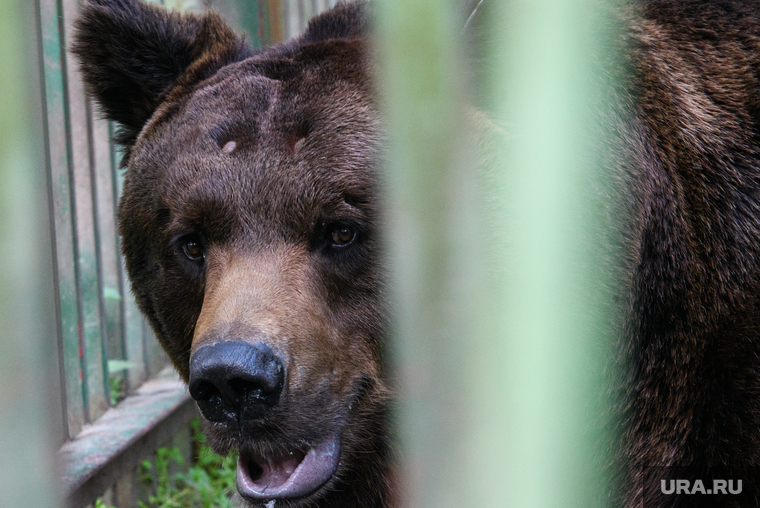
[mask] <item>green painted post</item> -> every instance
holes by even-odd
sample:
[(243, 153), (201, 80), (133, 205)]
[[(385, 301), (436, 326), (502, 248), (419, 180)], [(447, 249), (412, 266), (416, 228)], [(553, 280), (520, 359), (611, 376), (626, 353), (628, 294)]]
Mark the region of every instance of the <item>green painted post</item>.
[[(82, 348), (85, 398), (88, 421), (94, 421), (108, 409), (108, 383), (104, 350), (105, 325), (102, 320), (100, 271), (98, 255), (94, 189), (91, 167), (93, 163), (91, 142), (92, 136), (89, 107), (76, 59), (68, 52), (65, 56), (68, 87), (70, 138), (70, 169), (73, 183), (74, 213), (79, 310), (79, 331)], [(71, 32), (78, 13), (78, 0), (63, 0), (64, 37)]]
[(600, 29), (614, 25), (605, 9), (591, 1), (568, 2), (556, 0), (538, 3), (518, 1), (492, 3), (489, 18), (494, 42), (489, 55), (494, 71), (490, 78), (490, 100), (498, 123), (509, 125), (510, 143), (503, 144), (492, 188), (496, 199), (505, 205), (493, 211), (494, 224), (503, 224), (509, 235), (506, 242), (491, 242), (489, 249), (502, 252), (504, 270), (495, 273), (484, 287), (478, 358), (469, 367), (484, 373), (469, 390), (480, 404), (492, 399), (470, 423), (472, 454), (478, 464), (508, 457), (502, 470), (484, 470), (470, 476), (471, 483), (481, 494), (482, 506), (500, 506), (584, 508), (603, 504), (603, 498), (615, 489), (602, 474), (610, 437), (607, 433), (611, 408), (603, 369), (612, 363), (611, 295), (613, 264), (611, 211), (616, 206), (611, 181), (602, 166), (605, 133), (601, 127), (605, 115), (604, 70), (594, 66), (610, 60)]
[[(490, 50), (492, 123), (462, 112), (464, 84), (457, 45), (464, 21), (454, 15), (454, 2), (387, 0), (379, 3), (379, 37), (390, 144), (385, 181), (388, 189), (386, 235), (392, 267), (394, 352), (402, 396), (399, 426), (408, 507), (583, 508), (603, 505), (608, 490), (601, 471), (608, 437), (602, 430), (608, 409), (602, 372), (611, 352), (605, 274), (612, 272), (602, 245), (609, 242), (609, 231), (598, 192), (607, 185), (597, 166), (602, 132), (588, 121), (600, 88), (592, 73), (592, 61), (601, 61), (592, 33), (601, 23), (584, 2), (484, 2), (494, 42)], [(491, 142), (496, 162), (479, 172), (470, 161), (489, 157), (473, 151), (463, 139), (472, 133)]]
[(385, 234), (390, 247), (394, 304), (394, 362), (399, 372), (401, 396), (400, 433), (407, 506), (435, 508), (477, 506), (462, 479), (467, 458), (465, 418), (469, 404), (463, 399), (467, 372), (462, 368), (473, 339), (471, 327), (479, 282), (478, 249), (483, 233), (474, 214), (474, 172), (466, 162), (466, 146), (459, 134), (464, 133), (460, 56), (458, 52), (459, 29), (452, 2), (443, 4), (438, 0), (389, 0), (378, 3), (379, 46), (383, 67), (381, 89), (385, 94), (384, 101), (390, 140), (387, 171), (384, 175), (388, 193), (385, 208), (388, 212)]
[(263, 41), (263, 27), (261, 17), (261, 10), (260, 1), (241, 0), (237, 1), (238, 21), (243, 29), (248, 33), (250, 43), (254, 49), (262, 47)]
[(64, 374), (64, 396), (66, 404), (68, 436), (73, 437), (78, 433), (85, 421), (85, 410), (78, 305), (74, 234), (72, 184), (70, 172), (70, 136), (68, 116), (69, 112), (66, 67), (61, 23), (62, 15), (60, 2), (54, 0), (40, 0), (38, 13), (41, 36), (42, 60), (46, 139), (51, 192), (53, 225), (55, 240), (56, 276), (58, 299), (59, 332), (62, 343), (61, 349)]
[(157, 338), (148, 323), (146, 319), (143, 319), (143, 334), (145, 338), (146, 348), (146, 357), (148, 372), (148, 376), (152, 378), (156, 376), (165, 367), (169, 364), (169, 361)]
[(54, 452), (61, 422), (60, 389), (56, 389), (54, 381), (58, 376), (52, 253), (48, 199), (41, 121), (38, 57), (50, 54), (37, 49), (34, 9), (35, 4), (24, 0), (6, 0), (0, 3), (0, 78), (0, 216), (0, 251), (3, 261), (0, 265), (0, 475), (0, 507), (54, 508), (58, 506)]
[[(122, 296), (121, 305), (123, 346), (124, 350), (124, 358), (132, 365), (127, 371), (127, 384), (130, 392), (136, 390), (148, 377), (148, 371), (143, 323), (144, 319), (136, 305), (123, 258), (120, 257), (119, 272), (120, 292)], [(112, 171), (114, 198), (118, 203), (118, 197), (122, 194), (124, 176), (126, 170), (119, 168), (123, 153), (118, 146), (112, 144), (111, 148), (112, 162)], [(115, 127), (111, 124), (111, 133)]]
[(105, 332), (106, 356), (107, 360), (124, 360), (124, 355), (121, 300), (123, 300), (120, 287), (120, 254), (118, 250), (116, 223), (116, 202), (114, 198), (114, 187), (109, 125), (107, 121), (99, 118), (97, 112), (93, 112), (91, 120), (93, 127), (93, 155), (92, 178), (95, 185), (98, 246), (101, 272), (101, 286), (103, 318), (106, 328)]

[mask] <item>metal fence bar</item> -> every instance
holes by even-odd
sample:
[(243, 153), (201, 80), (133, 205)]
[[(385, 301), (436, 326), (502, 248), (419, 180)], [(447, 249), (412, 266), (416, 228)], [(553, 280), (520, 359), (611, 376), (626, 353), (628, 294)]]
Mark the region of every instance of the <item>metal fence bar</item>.
[(300, 3), (299, 0), (284, 0), (283, 10), (282, 10), (284, 30), (286, 39), (291, 39), (299, 33), (301, 24), (301, 16), (299, 7)]
[[(54, 337), (56, 332), (49, 206), (41, 128), (39, 57), (51, 55), (50, 47), (38, 52), (37, 43), (42, 40), (35, 26), (35, 4), (23, 0), (8, 0), (0, 3), (0, 63), (3, 69), (0, 79), (0, 228), (2, 262), (0, 272), (0, 393), (0, 507), (54, 508), (58, 506), (54, 463), (50, 458), (55, 445), (55, 436), (60, 436), (61, 411), (59, 394), (53, 388), (58, 370)], [(60, 61), (60, 52), (52, 51), (53, 57)]]
[(91, 120), (93, 137), (92, 148), (93, 153), (92, 178), (95, 185), (98, 244), (98, 254), (100, 259), (102, 304), (103, 314), (102, 319), (106, 326), (105, 335), (105, 357), (110, 360), (124, 360), (125, 356), (124, 348), (121, 307), (122, 295), (120, 288), (120, 255), (118, 247), (115, 217), (116, 198), (112, 167), (113, 161), (110, 139), (110, 130), (108, 122), (97, 117), (93, 111)]
[(458, 51), (459, 32), (452, 2), (391, 0), (377, 4), (383, 72), (380, 88), (385, 94), (384, 105), (390, 133), (388, 166), (384, 175), (388, 193), (385, 205), (388, 216), (385, 230), (392, 260), (394, 297), (395, 362), (400, 380), (402, 414), (399, 423), (404, 462), (401, 475), (409, 488), (404, 505), (435, 508), (475, 506), (460, 478), (466, 457), (463, 420), (465, 401), (461, 399), (465, 373), (460, 367), (471, 339), (472, 303), (476, 301), (478, 224), (473, 215), (474, 171), (466, 165), (465, 146), (460, 135), (463, 123), (461, 69)]
[(509, 457), (502, 470), (486, 470), (471, 477), (473, 488), (480, 491), (479, 506), (568, 507), (584, 508), (602, 504), (606, 488), (602, 470), (609, 437), (605, 432), (604, 415), (610, 414), (610, 402), (605, 399), (604, 369), (612, 357), (611, 299), (613, 252), (609, 250), (612, 231), (608, 209), (615, 204), (614, 190), (602, 166), (605, 132), (604, 74), (596, 67), (610, 61), (600, 29), (614, 25), (603, 8), (591, 1), (566, 2), (556, 0), (539, 3), (523, 2), (492, 3), (489, 17), (494, 44), (488, 57), (494, 68), (490, 81), (490, 98), (498, 121), (510, 126), (511, 142), (503, 145), (493, 187), (504, 206), (494, 211), (494, 220), (505, 225), (510, 237), (504, 242), (492, 242), (490, 249), (502, 253), (504, 270), (496, 273), (484, 288), (484, 318), (478, 343), (484, 345), (471, 368), (479, 374), (470, 392), (478, 403), (499, 400), (482, 408), (472, 421), (472, 452), (478, 463)]
[(61, 4), (54, 0), (40, 0), (39, 5), (39, 21), (42, 45), (45, 99), (42, 104), (45, 109), (45, 124), (52, 207), (53, 234), (55, 238), (56, 277), (59, 332), (61, 338), (62, 366), (64, 382), (67, 428), (68, 436), (72, 437), (80, 431), (85, 421), (85, 408), (81, 366), (81, 347), (78, 329), (79, 325), (73, 215), (72, 183), (69, 171), (70, 159), (67, 80), (63, 41)]
[(143, 318), (133, 298), (129, 284), (129, 279), (122, 259), (122, 294), (129, 295), (129, 297), (123, 300), (124, 334), (126, 357), (127, 361), (133, 365), (127, 372), (128, 387), (130, 392), (135, 391), (141, 384), (147, 380), (148, 376), (144, 338), (143, 322)]
[(272, 44), (284, 41), (283, 12), (283, 2), (280, 0), (266, 0), (266, 10), (265, 14), (269, 22), (269, 32), (268, 37), (265, 38), (267, 44)]
[[(71, 154), (70, 169), (73, 178), (75, 238), (77, 257), (77, 282), (79, 309), (79, 331), (83, 360), (83, 377), (85, 393), (85, 403), (88, 421), (94, 421), (108, 409), (107, 392), (107, 377), (103, 338), (105, 327), (102, 321), (100, 274), (95, 223), (95, 210), (93, 194), (90, 115), (84, 88), (75, 59), (67, 53), (63, 56), (69, 62), (66, 66), (68, 89)], [(64, 36), (71, 31), (78, 12), (78, 0), (63, 0)]]
[(169, 362), (167, 357), (152, 329), (150, 327), (146, 319), (142, 319), (143, 335), (145, 341), (148, 376), (151, 379), (164, 369)]
[[(601, 426), (604, 361), (609, 350), (601, 251), (605, 229), (596, 192), (600, 187), (593, 144), (601, 139), (600, 131), (587, 121), (597, 87), (590, 73), (590, 61), (597, 57), (592, 46), (595, 19), (584, 2), (485, 2), (492, 10), (491, 95), (498, 121), (492, 124), (478, 115), (462, 115), (461, 75), (456, 40), (465, 21), (454, 16), (454, 2), (389, 0), (378, 4), (385, 104), (390, 134), (386, 233), (393, 266), (395, 350), (402, 391), (400, 424), (408, 507), (585, 507), (603, 505), (600, 447), (606, 441)], [(461, 139), (465, 133), (477, 131), (480, 124), (486, 137), (495, 136), (494, 148), (499, 161), (490, 172), (478, 173), (467, 162), (477, 158)], [(501, 128), (509, 128), (509, 136), (500, 135)]]

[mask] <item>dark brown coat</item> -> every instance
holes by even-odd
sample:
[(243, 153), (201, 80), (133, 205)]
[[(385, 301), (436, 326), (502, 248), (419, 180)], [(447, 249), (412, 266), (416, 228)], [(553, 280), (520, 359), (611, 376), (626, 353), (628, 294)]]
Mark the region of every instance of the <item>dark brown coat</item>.
[[(312, 22), (305, 35), (284, 45), (254, 52), (215, 16), (179, 16), (129, 0), (90, 0), (84, 7), (75, 42), (88, 88), (109, 118), (121, 123), (127, 173), (119, 216), (127, 265), (136, 299), (179, 372), (188, 380), (192, 353), (228, 339), (263, 343), (281, 359), (287, 373), (279, 400), (264, 419), (206, 426), (212, 445), (222, 453), (235, 446), (255, 455), (283, 453), (295, 446), (318, 443), (330, 435), (340, 435), (341, 462), (329, 480), (307, 496), (282, 501), (286, 506), (375, 507), (391, 505), (386, 376), (382, 364), (382, 267), (378, 261), (376, 175), (381, 134), (364, 39), (365, 5), (340, 7)], [(760, 2), (663, 0), (633, 2), (621, 12), (622, 84), (615, 92), (621, 145), (612, 160), (626, 185), (624, 279), (622, 454), (622, 500), (625, 507), (699, 506), (754, 506), (757, 490), (746, 483), (743, 498), (671, 496), (652, 498), (663, 472), (643, 466), (697, 466), (697, 476), (709, 474), (708, 466), (760, 466), (760, 193)], [(730, 474), (758, 480), (751, 469), (733, 469)]]

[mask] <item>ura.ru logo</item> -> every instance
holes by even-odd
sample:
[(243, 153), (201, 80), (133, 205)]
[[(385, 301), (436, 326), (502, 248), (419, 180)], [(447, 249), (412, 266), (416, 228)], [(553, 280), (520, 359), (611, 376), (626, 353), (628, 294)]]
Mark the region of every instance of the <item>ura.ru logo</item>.
[(703, 494), (707, 495), (716, 494), (740, 494), (742, 491), (742, 479), (736, 480), (713, 479), (711, 488), (706, 488), (704, 482), (699, 479), (695, 480), (693, 484), (688, 480), (682, 479), (661, 480), (661, 492), (666, 495), (675, 494)]

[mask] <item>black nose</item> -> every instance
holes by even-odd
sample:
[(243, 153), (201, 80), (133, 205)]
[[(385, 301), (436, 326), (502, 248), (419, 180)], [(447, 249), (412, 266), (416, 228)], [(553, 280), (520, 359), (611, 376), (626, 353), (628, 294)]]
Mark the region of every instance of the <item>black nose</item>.
[(222, 342), (202, 347), (192, 355), (190, 363), (189, 390), (203, 414), (208, 420), (216, 422), (225, 422), (247, 420), (261, 418), (278, 403), (284, 382), (284, 369), (280, 358), (264, 343), (251, 344), (240, 340)]

